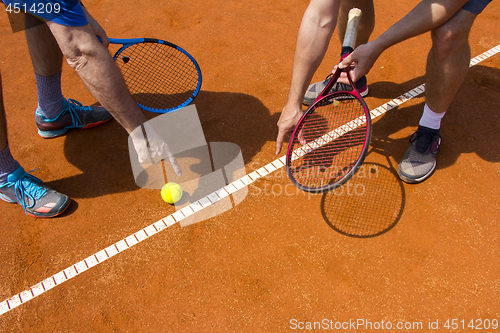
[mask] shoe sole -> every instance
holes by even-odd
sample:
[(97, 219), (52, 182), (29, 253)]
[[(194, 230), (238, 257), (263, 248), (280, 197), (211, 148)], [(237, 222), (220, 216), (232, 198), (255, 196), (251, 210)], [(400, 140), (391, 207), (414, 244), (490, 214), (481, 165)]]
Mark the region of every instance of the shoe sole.
[[(309, 106), (314, 103), (314, 101), (318, 98), (316, 97), (315, 99), (311, 99), (304, 97), (303, 104), (304, 105)], [(367, 96), (369, 91), (368, 86), (365, 91), (361, 92), (360, 93), (361, 97), (363, 97), (363, 98)]]
[(84, 127), (67, 127), (61, 130), (45, 131), (38, 129), (38, 133), (42, 138), (47, 139), (51, 139), (59, 137), (65, 135), (69, 130), (76, 129), (87, 129), (98, 126), (105, 123), (109, 121), (113, 117), (111, 117), (107, 119), (102, 121), (89, 124)]
[(0, 193), (0, 199), (6, 202), (11, 203), (17, 203), (9, 197), (5, 195), (2, 193)]
[(399, 166), (398, 167), (398, 174), (401, 180), (402, 180), (407, 183), (412, 184), (420, 183), (422, 182), (431, 176), (434, 172), (436, 168), (436, 166), (434, 166), (430, 172), (423, 176), (419, 178), (410, 178), (405, 176)]

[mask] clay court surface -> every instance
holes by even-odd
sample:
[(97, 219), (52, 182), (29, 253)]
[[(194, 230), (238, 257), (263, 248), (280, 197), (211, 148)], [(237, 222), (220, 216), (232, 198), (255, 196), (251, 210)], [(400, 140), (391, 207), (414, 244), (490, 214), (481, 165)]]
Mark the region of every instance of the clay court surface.
[[(419, 120), (425, 99), (422, 94), (374, 119), (372, 146), (365, 165), (379, 169), (378, 179), (358, 178), (351, 189), (365, 189), (355, 199), (344, 192), (308, 196), (292, 188), (283, 167), (252, 183), (243, 202), (217, 217), (186, 227), (175, 224), (1, 315), (0, 332), (288, 332), (314, 322), (341, 323), (360, 320), (373, 323), (373, 331), (387, 331), (379, 323), (406, 324), (404, 331), (431, 331), (428, 324), (438, 322), (438, 331), (479, 331), (466, 325), (483, 323), (483, 332), (487, 321), (500, 320), (500, 249), (499, 244), (500, 186), (500, 53), (472, 67), (442, 124), (443, 141), (435, 175), (419, 185), (401, 184), (394, 171)], [(1, 68), (11, 150), (21, 164), (52, 187), (74, 199), (67, 212), (55, 219), (36, 219), (25, 215), (21, 207), (0, 202), (0, 302), (8, 300), (13, 304), (33, 293), (31, 288), (175, 212), (175, 208), (163, 202), (158, 191), (138, 188), (133, 179), (127, 144), (127, 133), (115, 122), (52, 140), (44, 140), (37, 135), (34, 119), (36, 88), (24, 32), (12, 33), (6, 13), (0, 14)], [(85, 5), (112, 38), (154, 37), (168, 40), (183, 47), (197, 59), (204, 75), (202, 90), (195, 101), (207, 142), (231, 142), (240, 146), (247, 174), (275, 160), (276, 124), (289, 87), (297, 31), (308, 1), (288, 0), (264, 1), (142, 1), (86, 0)], [(391, 48), (382, 55), (368, 76), (370, 93), (365, 101), (372, 110), (424, 83), (426, 56), (431, 44), (429, 33)], [(477, 19), (470, 36), (472, 58), (500, 44), (500, 3), (494, 0)], [(376, 38), (419, 1), (376, 1)], [(97, 103), (66, 63), (63, 72), (63, 94), (87, 104)], [(336, 33), (325, 61), (315, 75), (315, 81), (323, 79), (337, 61), (339, 41)], [(385, 225), (364, 225), (367, 229), (341, 232), (348, 224), (363, 221), (382, 220)], [(446, 329), (443, 324), (456, 318), (460, 326), (458, 330)], [(338, 331), (370, 331), (367, 326), (351, 327)], [(406, 323), (422, 323), (411, 328)]]

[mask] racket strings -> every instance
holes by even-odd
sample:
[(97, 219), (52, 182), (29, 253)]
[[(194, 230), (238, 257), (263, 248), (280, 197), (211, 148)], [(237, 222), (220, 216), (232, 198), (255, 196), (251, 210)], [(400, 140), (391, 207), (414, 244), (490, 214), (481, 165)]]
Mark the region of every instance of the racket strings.
[(316, 189), (328, 186), (339, 181), (355, 168), (367, 142), (367, 133), (366, 116), (363, 106), (359, 100), (340, 95), (334, 100), (328, 99), (321, 102), (306, 117), (299, 125), (298, 134), (292, 142), (294, 154), (291, 161), (290, 170), (297, 183), (303, 187), (311, 189)]
[(117, 63), (121, 70), (127, 85), (136, 102), (150, 108), (157, 109), (166, 109), (178, 106), (183, 103), (191, 97), (197, 88), (199, 78), (197, 68), (188, 56), (181, 51), (164, 44), (154, 43), (142, 43), (132, 45), (124, 49), (118, 56)]

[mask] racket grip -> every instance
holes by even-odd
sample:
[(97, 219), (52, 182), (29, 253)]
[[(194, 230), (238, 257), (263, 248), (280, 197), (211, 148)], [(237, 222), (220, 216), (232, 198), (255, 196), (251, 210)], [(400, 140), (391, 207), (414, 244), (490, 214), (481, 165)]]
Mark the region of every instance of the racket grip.
[(344, 39), (343, 43), (343, 47), (349, 47), (354, 48), (356, 40), (358, 24), (362, 14), (361, 10), (358, 8), (352, 8), (349, 12), (348, 17), (348, 21), (347, 25)]

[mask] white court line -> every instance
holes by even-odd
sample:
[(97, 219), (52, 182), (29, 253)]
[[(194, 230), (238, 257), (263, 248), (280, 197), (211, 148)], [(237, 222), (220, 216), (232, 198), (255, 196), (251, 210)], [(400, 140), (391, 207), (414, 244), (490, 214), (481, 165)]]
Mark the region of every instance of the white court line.
[[(252, 182), (260, 178), (285, 166), (285, 161), (286, 157), (282, 156), (274, 161), (218, 190), (174, 213), (146, 227), (77, 263), (23, 291), (7, 299), (0, 303), (0, 316), (36, 297), (92, 268), (118, 254), (147, 239), (157, 233), (193, 214), (215, 203), (221, 199), (238, 190), (247, 186)], [(370, 112), (373, 119), (409, 100), (419, 95), (425, 91), (424, 83), (408, 92), (378, 107)], [(487, 59), (500, 52), (500, 45), (499, 45), (473, 58), (470, 63), (471, 67)]]

